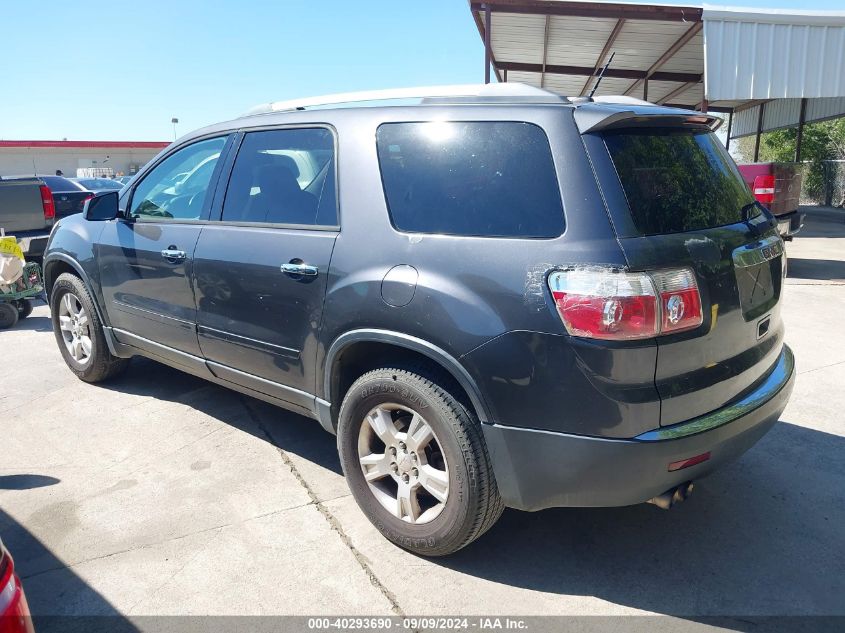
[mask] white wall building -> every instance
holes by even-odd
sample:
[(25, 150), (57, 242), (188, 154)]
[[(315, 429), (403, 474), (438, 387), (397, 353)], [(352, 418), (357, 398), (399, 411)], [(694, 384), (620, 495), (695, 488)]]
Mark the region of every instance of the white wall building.
[(25, 175), (36, 173), (47, 175), (55, 174), (56, 170), (61, 170), (66, 177), (75, 177), (79, 168), (102, 168), (111, 169), (112, 174), (122, 173), (129, 175), (136, 173), (139, 169), (169, 144), (165, 142), (90, 141), (0, 140), (0, 176)]

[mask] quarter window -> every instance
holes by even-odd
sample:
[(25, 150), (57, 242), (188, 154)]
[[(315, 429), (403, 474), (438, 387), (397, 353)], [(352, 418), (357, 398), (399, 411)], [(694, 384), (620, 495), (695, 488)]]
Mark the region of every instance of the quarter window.
[(692, 231), (733, 224), (761, 213), (729, 153), (712, 132), (700, 130), (645, 128), (606, 133), (604, 139), (624, 190), (636, 229), (643, 235), (663, 234)]
[(324, 128), (305, 128), (250, 132), (245, 135), (234, 164), (223, 207), (222, 220), (234, 222), (332, 226), (337, 225), (334, 161), (334, 141), (332, 132)]
[(130, 210), (131, 215), (144, 219), (167, 220), (171, 219), (184, 220), (195, 220), (200, 218), (214, 171), (226, 141), (226, 136), (198, 142), (176, 151), (151, 170), (138, 185), (133, 192)]
[(390, 216), (394, 227), (402, 231), (473, 236), (533, 238), (552, 238), (563, 234), (564, 220), (558, 182), (547, 137), (543, 130), (535, 125), (521, 122), (436, 122), (382, 124), (377, 131), (377, 150)]

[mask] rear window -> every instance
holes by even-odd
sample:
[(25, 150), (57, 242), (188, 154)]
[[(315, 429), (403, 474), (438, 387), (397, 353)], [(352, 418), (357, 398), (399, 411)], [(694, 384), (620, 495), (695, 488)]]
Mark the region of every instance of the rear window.
[(60, 176), (39, 176), (40, 179), (50, 188), (51, 192), (73, 192), (82, 190), (82, 187), (81, 187), (72, 181)]
[(654, 128), (606, 133), (604, 139), (626, 195), (636, 229), (643, 235), (663, 234), (691, 231), (737, 223), (743, 220), (743, 213), (748, 212), (750, 218), (760, 213), (756, 207), (750, 207), (754, 199), (736, 166), (721, 143), (711, 131), (659, 129)]
[(391, 220), (395, 228), (402, 231), (470, 236), (536, 238), (550, 238), (560, 236), (564, 229), (564, 218), (557, 179), (548, 140), (543, 130), (535, 125), (518, 122), (436, 122), (382, 124), (377, 131), (377, 148), (383, 183)]

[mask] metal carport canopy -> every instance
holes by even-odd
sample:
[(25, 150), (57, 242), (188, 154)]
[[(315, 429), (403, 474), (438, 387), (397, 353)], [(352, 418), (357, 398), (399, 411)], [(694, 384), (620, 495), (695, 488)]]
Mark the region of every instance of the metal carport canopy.
[(845, 13), (747, 10), (722, 7), (588, 2), (569, 0), (493, 0), (489, 2), (470, 1), (470, 8), (498, 81), (518, 81), (570, 96), (588, 95), (601, 68), (615, 51), (615, 56), (598, 89), (597, 95), (628, 95), (663, 104), (719, 111), (740, 111), (774, 99), (804, 99), (845, 97)]

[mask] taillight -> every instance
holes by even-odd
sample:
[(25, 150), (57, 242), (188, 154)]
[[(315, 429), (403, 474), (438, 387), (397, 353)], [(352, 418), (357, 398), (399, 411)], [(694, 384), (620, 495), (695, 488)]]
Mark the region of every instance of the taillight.
[(774, 201), (775, 187), (775, 175), (760, 175), (755, 178), (753, 188), (753, 193), (756, 199), (761, 203), (770, 204)]
[(55, 219), (55, 204), (51, 190), (45, 185), (41, 185), (40, 190), (44, 219), (50, 223)]
[(703, 320), (701, 301), (699, 292), (693, 272), (689, 268), (670, 271), (659, 271), (651, 274), (660, 297), (661, 317), (661, 333), (666, 334), (690, 329), (700, 326)]
[(700, 296), (693, 272), (689, 269), (649, 272), (625, 272), (604, 268), (577, 268), (551, 272), (548, 282), (560, 317), (570, 335), (607, 340), (623, 340), (642, 339), (691, 329), (702, 324), (702, 310)]

